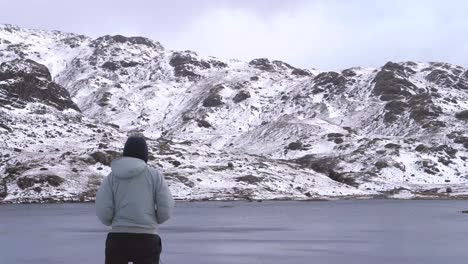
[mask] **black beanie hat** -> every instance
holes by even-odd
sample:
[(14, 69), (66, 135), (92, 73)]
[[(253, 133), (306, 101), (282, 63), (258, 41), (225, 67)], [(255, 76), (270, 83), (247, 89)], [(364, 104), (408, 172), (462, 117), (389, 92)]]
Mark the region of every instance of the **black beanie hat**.
[(145, 139), (142, 137), (136, 136), (132, 136), (127, 139), (123, 152), (123, 156), (126, 157), (132, 157), (140, 159), (146, 162), (147, 164), (148, 158), (148, 148)]

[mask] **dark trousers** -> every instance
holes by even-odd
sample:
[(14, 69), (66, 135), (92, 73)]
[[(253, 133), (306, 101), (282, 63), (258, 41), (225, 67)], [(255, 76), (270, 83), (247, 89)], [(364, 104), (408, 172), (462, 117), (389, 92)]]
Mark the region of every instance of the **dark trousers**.
[(158, 264), (162, 247), (161, 240), (158, 235), (148, 234), (124, 233), (109, 233), (106, 240), (105, 257), (105, 264), (126, 264), (131, 261), (135, 264)]

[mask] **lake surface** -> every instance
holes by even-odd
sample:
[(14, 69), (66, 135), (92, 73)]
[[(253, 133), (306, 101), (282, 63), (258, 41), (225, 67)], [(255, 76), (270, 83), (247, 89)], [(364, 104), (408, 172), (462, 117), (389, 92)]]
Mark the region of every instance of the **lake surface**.
[[(377, 200), (314, 202), (177, 202), (174, 218), (160, 229), (163, 244), (162, 263), (218, 264), (231, 263), (306, 263), (333, 264), (370, 263), (387, 264), (402, 263), (415, 264), (466, 263), (468, 259), (468, 214), (462, 214), (458, 211), (468, 209), (468, 201), (415, 201)], [(108, 228), (99, 223), (95, 216), (93, 204), (63, 204), (37, 205), (0, 205), (0, 263), (22, 264), (27, 263), (43, 264), (104, 263), (104, 243)]]

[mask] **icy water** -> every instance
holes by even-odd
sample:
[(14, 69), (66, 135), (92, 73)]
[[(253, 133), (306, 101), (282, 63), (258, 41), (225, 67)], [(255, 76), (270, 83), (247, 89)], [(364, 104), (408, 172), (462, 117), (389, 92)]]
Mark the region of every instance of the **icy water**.
[[(163, 241), (162, 263), (220, 264), (227, 263), (285, 263), (289, 264), (302, 263), (339, 264), (366, 263), (379, 264), (402, 263), (415, 264), (466, 263), (468, 256), (468, 214), (462, 214), (457, 211), (468, 209), (468, 201), (416, 201), (371, 200), (367, 201), (299, 202), (194, 202), (179, 202), (172, 220), (160, 230)], [(62, 264), (103, 263), (104, 242), (107, 229), (99, 223), (94, 214), (94, 204), (58, 204), (52, 205), (0, 205), (0, 263), (23, 264), (27, 263)]]

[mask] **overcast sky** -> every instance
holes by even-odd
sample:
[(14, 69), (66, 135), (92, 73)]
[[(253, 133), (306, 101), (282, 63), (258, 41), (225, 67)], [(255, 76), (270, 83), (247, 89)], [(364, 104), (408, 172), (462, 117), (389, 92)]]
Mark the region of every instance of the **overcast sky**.
[(141, 35), (160, 41), (167, 49), (180, 50), (191, 49), (202, 55), (248, 60), (260, 57), (282, 60), (299, 67), (335, 70), (356, 66), (378, 67), (389, 61), (446, 61), (468, 67), (468, 1), (444, 0), (340, 0), (307, 0), (170, 0), (166, 1), (150, 0), (81, 0), (77, 1), (57, 0), (0, 0), (0, 23), (8, 23), (30, 28), (53, 29), (83, 34), (95, 37), (108, 34)]

